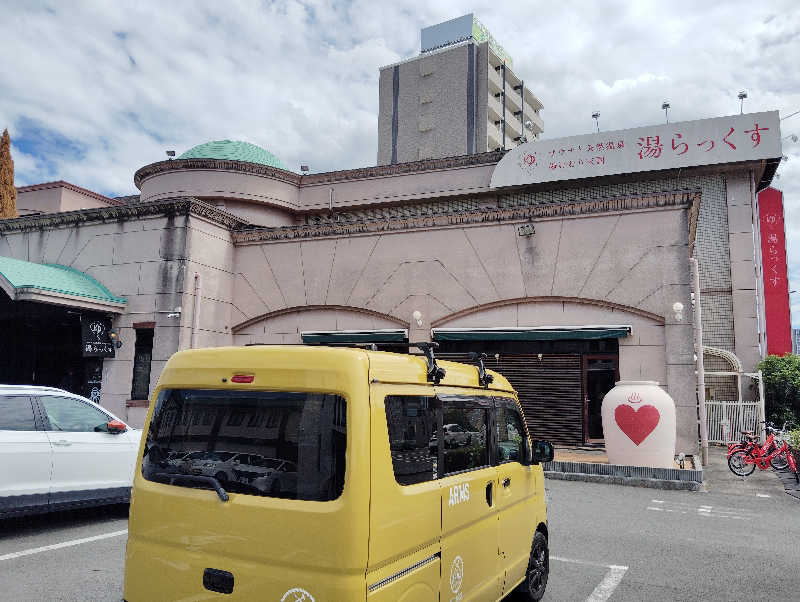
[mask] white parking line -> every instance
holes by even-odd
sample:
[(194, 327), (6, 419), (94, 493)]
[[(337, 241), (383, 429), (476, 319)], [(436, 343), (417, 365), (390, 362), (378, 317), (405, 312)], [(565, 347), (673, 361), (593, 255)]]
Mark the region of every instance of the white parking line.
[(622, 579), (628, 568), (623, 566), (611, 566), (602, 581), (595, 589), (589, 597), (586, 602), (606, 602), (610, 597)]
[(4, 561), (49, 551), (83, 544), (104, 539), (116, 537), (128, 534), (127, 528), (126, 530), (117, 531), (95, 536), (73, 540), (51, 545), (39, 547), (3, 555), (0, 556), (0, 561)]
[(550, 559), (562, 562), (572, 563), (598, 567), (602, 567), (608, 569), (603, 579), (594, 590), (587, 599), (586, 602), (606, 602), (616, 589), (629, 567), (618, 565), (611, 565), (589, 561), (565, 558), (551, 555)]
[(699, 516), (709, 518), (709, 517), (736, 520), (742, 520), (749, 521), (754, 519), (755, 515), (747, 511), (732, 508), (707, 505), (696, 505), (678, 502), (667, 503), (657, 500), (651, 500), (651, 504), (659, 504), (646, 506), (646, 510), (667, 513)]

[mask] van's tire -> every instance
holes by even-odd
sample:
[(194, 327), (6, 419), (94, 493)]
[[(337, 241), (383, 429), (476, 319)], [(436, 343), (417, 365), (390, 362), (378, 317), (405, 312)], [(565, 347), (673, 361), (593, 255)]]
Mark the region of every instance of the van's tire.
[(215, 476), (215, 477), (223, 487), (223, 488), (227, 485), (228, 481), (227, 474), (223, 472), (219, 471)]
[(547, 539), (542, 532), (536, 531), (532, 545), (528, 568), (526, 572), (525, 580), (519, 585), (516, 591), (523, 595), (523, 599), (537, 602), (543, 598), (548, 580), (549, 572), (549, 552)]

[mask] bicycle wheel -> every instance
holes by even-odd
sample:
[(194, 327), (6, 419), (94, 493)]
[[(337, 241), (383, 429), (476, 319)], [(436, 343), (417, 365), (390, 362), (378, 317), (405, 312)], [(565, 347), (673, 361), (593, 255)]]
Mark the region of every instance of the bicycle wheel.
[(771, 459), (771, 465), (773, 469), (780, 470), (784, 470), (788, 465), (788, 461), (786, 455), (785, 451)]
[(746, 458), (753, 459), (750, 455), (742, 451), (737, 451), (728, 458), (728, 464), (730, 471), (739, 476), (749, 476), (755, 469), (755, 464), (745, 462)]

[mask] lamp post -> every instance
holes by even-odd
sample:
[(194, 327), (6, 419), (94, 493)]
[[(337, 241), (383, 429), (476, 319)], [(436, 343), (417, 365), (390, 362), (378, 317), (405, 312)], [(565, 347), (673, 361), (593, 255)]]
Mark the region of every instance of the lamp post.
[(599, 119), (600, 113), (598, 112), (594, 112), (592, 113), (592, 117), (596, 122), (596, 130), (599, 134)]
[(738, 93), (737, 97), (739, 98), (740, 102), (740, 114), (744, 113), (743, 112), (743, 102), (748, 96), (747, 92), (743, 90)]
[(665, 111), (666, 122), (667, 124), (669, 123), (668, 112), (669, 109), (671, 105), (670, 105), (669, 101), (664, 101), (661, 108)]

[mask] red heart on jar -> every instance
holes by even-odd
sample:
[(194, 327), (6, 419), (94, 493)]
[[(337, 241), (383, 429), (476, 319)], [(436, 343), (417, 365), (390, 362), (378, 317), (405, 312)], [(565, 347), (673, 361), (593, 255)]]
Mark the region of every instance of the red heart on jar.
[(657, 408), (651, 405), (644, 405), (637, 409), (627, 405), (618, 405), (614, 412), (615, 420), (620, 429), (638, 446), (649, 436), (659, 423), (660, 419), (660, 414)]

